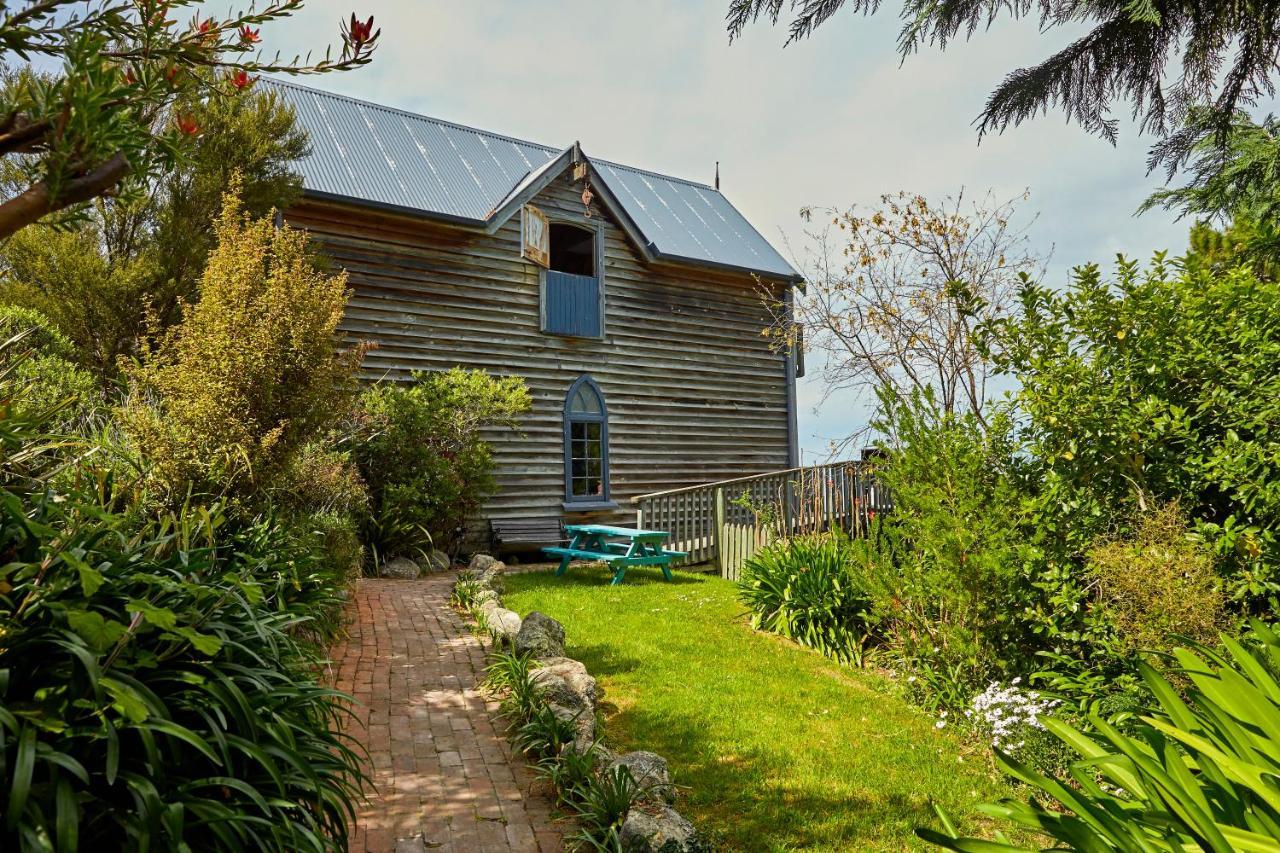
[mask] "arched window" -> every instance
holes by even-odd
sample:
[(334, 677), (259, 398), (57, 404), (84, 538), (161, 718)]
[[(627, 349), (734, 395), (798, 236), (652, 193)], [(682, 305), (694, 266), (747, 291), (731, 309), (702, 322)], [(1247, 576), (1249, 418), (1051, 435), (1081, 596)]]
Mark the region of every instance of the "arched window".
[(582, 375), (571, 387), (566, 398), (564, 414), (565, 470), (566, 503), (604, 503), (609, 501), (608, 433), (607, 411), (603, 395), (589, 375)]

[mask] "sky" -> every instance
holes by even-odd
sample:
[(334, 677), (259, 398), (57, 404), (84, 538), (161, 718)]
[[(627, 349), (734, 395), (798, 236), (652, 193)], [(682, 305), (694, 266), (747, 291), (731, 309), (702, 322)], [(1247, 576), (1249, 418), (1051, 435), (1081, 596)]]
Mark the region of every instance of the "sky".
[[(925, 50), (901, 62), (896, 50), (898, 3), (885, 3), (877, 16), (838, 15), (809, 40), (784, 48), (785, 30), (760, 24), (730, 45), (722, 20), (729, 0), (484, 0), (358, 0), (361, 16), (374, 15), (383, 35), (373, 64), (355, 71), (304, 80), (309, 85), (558, 147), (580, 140), (587, 154), (709, 184), (719, 160), (723, 192), (771, 242), (790, 258), (804, 248), (799, 208), (871, 205), (884, 193), (904, 190), (934, 198), (959, 191), (1012, 196), (1029, 188), (1032, 197), (1023, 207), (1035, 251), (1052, 257), (1046, 273), (1051, 284), (1065, 283), (1071, 267), (1088, 262), (1110, 264), (1118, 253), (1146, 260), (1156, 249), (1185, 250), (1187, 225), (1158, 210), (1135, 217), (1136, 207), (1162, 180), (1145, 173), (1150, 138), (1141, 137), (1120, 104), (1121, 136), (1115, 148), (1054, 113), (980, 141), (972, 124), (988, 94), (1007, 71), (1034, 63), (1079, 32), (1039, 33), (1034, 21), (1007, 21), (945, 51)], [(805, 462), (825, 459), (830, 445), (866, 423), (870, 402), (847, 392), (822, 401), (821, 369), (813, 363), (799, 387), (800, 443)], [(263, 33), (266, 46), (292, 52), (330, 43), (355, 0), (309, 0), (296, 18)]]

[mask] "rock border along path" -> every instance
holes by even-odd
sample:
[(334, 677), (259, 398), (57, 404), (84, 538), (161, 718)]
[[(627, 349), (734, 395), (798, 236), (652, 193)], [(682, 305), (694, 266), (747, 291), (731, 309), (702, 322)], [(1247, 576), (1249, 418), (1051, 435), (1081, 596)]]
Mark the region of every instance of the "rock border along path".
[(349, 849), (361, 853), (393, 853), (520, 851), (539, 853), (563, 850), (563, 839), (548, 795), (531, 789), (534, 777), (521, 758), (513, 755), (502, 733), (496, 705), (477, 691), (485, 663), (485, 649), (447, 602), (457, 573), (444, 572), (416, 580), (361, 579), (353, 596), (349, 636), (332, 650), (336, 687), (355, 696), (354, 716), (346, 730), (368, 749), (367, 771), (376, 787), (359, 809)]

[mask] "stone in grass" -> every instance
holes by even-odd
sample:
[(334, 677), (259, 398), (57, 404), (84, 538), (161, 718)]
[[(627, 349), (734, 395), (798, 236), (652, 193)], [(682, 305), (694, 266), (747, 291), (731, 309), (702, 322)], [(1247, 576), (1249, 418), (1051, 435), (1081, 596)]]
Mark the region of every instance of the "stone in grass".
[(515, 651), (519, 654), (529, 654), (538, 659), (558, 658), (564, 656), (565, 630), (559, 622), (540, 612), (536, 611), (530, 613), (524, 618), (515, 642)]
[(499, 595), (491, 589), (483, 588), (476, 592), (471, 601), (473, 607), (484, 608), (490, 602), (500, 606), (501, 603)]
[(500, 595), (505, 592), (505, 584), (503, 578), (503, 574), (505, 570), (505, 564), (500, 561), (496, 561), (480, 574), (478, 579), (480, 584), (485, 587), (493, 590)]
[(711, 847), (691, 823), (671, 807), (664, 804), (653, 806), (646, 804), (637, 804), (630, 809), (622, 826), (619, 837), (621, 848), (625, 853), (709, 853)]
[(652, 752), (646, 751), (634, 751), (616, 757), (607, 765), (611, 770), (619, 766), (626, 767), (642, 791), (641, 797), (655, 803), (660, 801), (671, 805), (675, 800), (675, 790), (670, 781), (668, 764), (664, 758)]
[(471, 572), (478, 576), (482, 575), (486, 571), (494, 564), (500, 562), (488, 554), (478, 553), (471, 558), (468, 568)]
[(504, 563), (486, 554), (475, 554), (469, 564), (468, 569), (477, 579), (481, 586), (492, 589), (500, 595), (506, 590), (502, 577), (506, 567)]
[(397, 557), (383, 563), (379, 571), (380, 577), (395, 579), (417, 579), (421, 573), (420, 568), (416, 562), (405, 557)]
[(498, 607), (485, 614), (489, 630), (493, 633), (497, 643), (503, 646), (513, 645), (521, 627), (522, 621), (518, 614), (513, 611)]
[(587, 707), (569, 707), (549, 700), (548, 706), (558, 719), (572, 722), (574, 729), (574, 740), (568, 746), (573, 752), (580, 755), (586, 753), (596, 741), (598, 736), (597, 725), (597, 719), (593, 708)]
[(602, 694), (597, 682), (588, 672), (584, 664), (571, 658), (557, 657), (543, 660), (530, 674), (534, 683), (545, 691), (550, 701), (571, 707), (581, 707), (593, 709)]

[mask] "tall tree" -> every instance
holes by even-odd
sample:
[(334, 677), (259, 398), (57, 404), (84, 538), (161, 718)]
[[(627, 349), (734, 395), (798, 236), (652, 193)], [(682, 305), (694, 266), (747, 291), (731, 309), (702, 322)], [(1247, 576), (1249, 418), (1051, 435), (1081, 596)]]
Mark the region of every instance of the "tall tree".
[[(979, 133), (1000, 132), (1051, 108), (1063, 110), (1083, 127), (1114, 142), (1118, 123), (1110, 116), (1113, 102), (1127, 103), (1144, 131), (1163, 136), (1180, 127), (1193, 108), (1202, 107), (1219, 133), (1226, 132), (1237, 110), (1274, 93), (1273, 79), (1280, 54), (1280, 0), (963, 0), (904, 0), (898, 46), (903, 58), (928, 44), (943, 49), (957, 38), (968, 39), (1003, 16), (1039, 18), (1041, 31), (1086, 25), (1089, 31), (1037, 65), (1012, 71), (992, 92), (977, 121)], [(788, 44), (807, 37), (842, 9), (869, 15), (879, 11), (881, 0), (730, 0), (727, 21), (731, 38), (761, 18), (775, 23), (790, 12)]]
[(120, 357), (135, 355), (139, 341), (181, 319), (181, 305), (197, 300), (198, 281), (214, 241), (214, 225), (226, 187), (238, 179), (246, 211), (257, 217), (288, 206), (301, 192), (301, 180), (292, 165), (307, 153), (306, 133), (296, 126), (293, 109), (273, 90), (249, 88), (233, 97), (181, 101), (177, 108), (204, 129), (192, 142), (185, 156), (138, 191), (122, 197), (102, 197), (93, 202), (86, 217), (72, 229), (35, 225), (19, 232), (0, 245), (0, 301), (40, 310), (75, 344), (79, 360), (101, 377), (114, 377)]
[[(1236, 114), (1226, 135), (1219, 134), (1211, 116), (1196, 110), (1183, 128), (1156, 147), (1150, 160), (1153, 168), (1164, 163), (1170, 181), (1179, 176), (1184, 183), (1154, 192), (1141, 207), (1142, 212), (1157, 206), (1197, 220), (1190, 233), (1190, 250), (1185, 260), (1189, 266), (1222, 270), (1239, 265), (1250, 266), (1259, 277), (1273, 279), (1280, 271), (1280, 119), (1270, 115), (1258, 123), (1242, 112)], [(1176, 166), (1186, 164), (1180, 172)]]
[(317, 73), (356, 67), (369, 62), (378, 37), (371, 18), (361, 22), (354, 15), (340, 26), (341, 52), (334, 58), (327, 49), (323, 59), (263, 57), (258, 50), (262, 25), (287, 18), (302, 8), (304, 0), (276, 0), (220, 19), (203, 15), (202, 0), (28, 0), (18, 3), (0, 3), (0, 60), (8, 65), (37, 56), (62, 65), (59, 73), (48, 76), (20, 71), (0, 98), (0, 154), (10, 159), (20, 178), (17, 191), (0, 200), (0, 239), (42, 218), (106, 195), (144, 186), (160, 170), (182, 154), (187, 143), (201, 128), (189, 115), (171, 109), (176, 102), (220, 95), (252, 84), (253, 75), (268, 72), (292, 74)]
[(931, 393), (943, 413), (972, 413), (983, 425), (990, 365), (980, 352), (975, 329), (979, 323), (1002, 316), (1022, 284), (1022, 275), (1039, 273), (1043, 262), (1030, 251), (1026, 225), (1016, 224), (1018, 205), (1026, 195), (1001, 200), (991, 193), (969, 200), (963, 192), (932, 202), (917, 194), (886, 195), (871, 209), (807, 210), (802, 214), (823, 224), (808, 231), (810, 243), (805, 265), (807, 287), (791, 314), (777, 305), (775, 325), (766, 331), (782, 346), (803, 345), (823, 355), (827, 394), (840, 389), (908, 397), (914, 392)]

